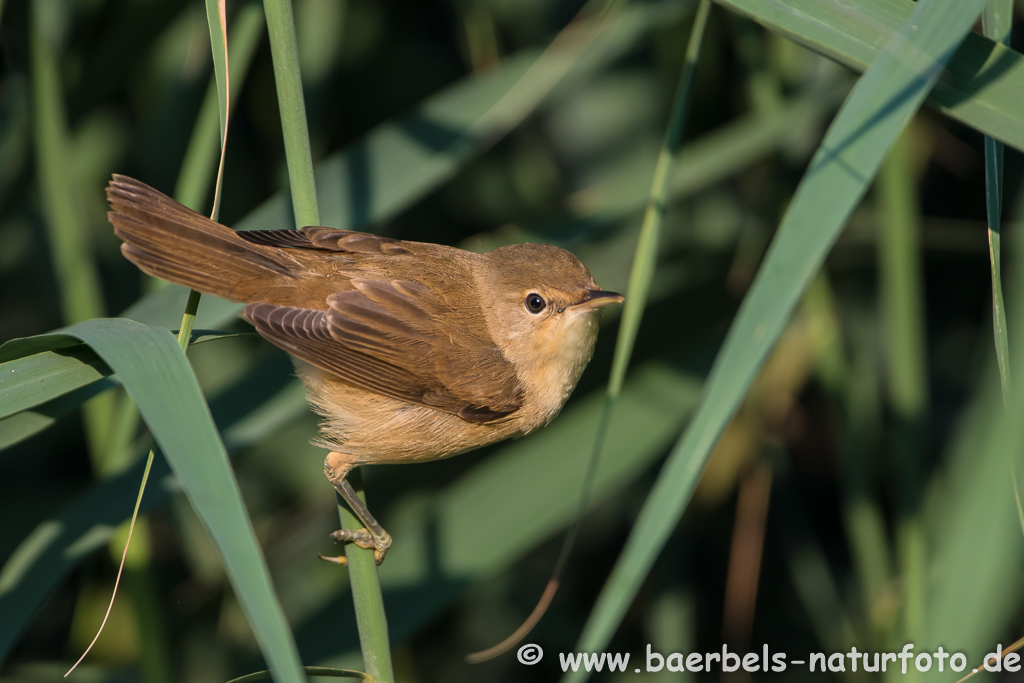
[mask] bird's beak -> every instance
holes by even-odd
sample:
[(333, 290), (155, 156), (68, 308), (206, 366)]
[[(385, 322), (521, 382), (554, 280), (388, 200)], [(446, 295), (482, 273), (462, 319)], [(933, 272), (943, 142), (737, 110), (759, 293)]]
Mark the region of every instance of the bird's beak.
[(619, 293), (600, 290), (589, 290), (585, 296), (573, 306), (585, 309), (595, 309), (610, 305), (622, 303), (625, 297)]

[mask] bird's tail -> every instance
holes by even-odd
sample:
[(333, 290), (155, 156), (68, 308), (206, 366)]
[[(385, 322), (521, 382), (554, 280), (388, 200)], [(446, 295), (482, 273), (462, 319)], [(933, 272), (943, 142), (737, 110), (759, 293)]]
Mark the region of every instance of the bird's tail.
[(289, 267), (297, 264), (284, 250), (252, 243), (240, 237), (234, 230), (206, 218), (138, 180), (114, 174), (106, 192), (111, 209), (108, 216), (117, 236), (125, 242), (120, 248), (124, 256), (150, 275), (209, 294), (235, 301), (245, 301), (244, 292), (293, 281), (295, 276)]

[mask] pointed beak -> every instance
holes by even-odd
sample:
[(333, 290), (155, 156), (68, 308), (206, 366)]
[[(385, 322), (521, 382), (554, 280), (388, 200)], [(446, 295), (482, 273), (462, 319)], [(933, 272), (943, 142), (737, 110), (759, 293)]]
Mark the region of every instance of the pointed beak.
[(585, 296), (573, 306), (586, 309), (595, 309), (610, 305), (622, 303), (625, 297), (619, 293), (600, 290), (589, 290)]

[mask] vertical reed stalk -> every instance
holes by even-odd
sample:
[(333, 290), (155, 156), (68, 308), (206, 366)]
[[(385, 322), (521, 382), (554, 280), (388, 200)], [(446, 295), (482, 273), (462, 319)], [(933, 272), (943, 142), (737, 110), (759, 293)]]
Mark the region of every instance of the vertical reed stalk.
[[(1004, 407), (1009, 407), (1011, 392), (1011, 377), (1007, 325), (1001, 279), (1001, 239), (1000, 228), (1003, 187), (1003, 160), (1004, 144), (986, 135), (984, 140), (985, 158), (986, 197), (989, 253), (991, 268), (993, 319), (994, 336)], [(984, 35), (1002, 44), (1009, 44), (1012, 24), (1013, 0), (991, 0), (982, 15)]]
[[(267, 0), (264, 4), (277, 86), (294, 213), (297, 227), (316, 225), (320, 222), (300, 71), (293, 13), (290, 0)], [(345, 548), (365, 667), (378, 683), (393, 683), (388, 635), (382, 597), (372, 550), (361, 549), (351, 544)], [(343, 527), (354, 528), (361, 526), (343, 505), (339, 505), (339, 514)], [(360, 477), (350, 475), (350, 480), (359, 495), (363, 496)]]
[(897, 553), (903, 588), (903, 638), (908, 642), (919, 642), (924, 630), (925, 576), (927, 556), (920, 506), (922, 485), (921, 460), (927, 399), (927, 382), (924, 307), (917, 203), (915, 197), (916, 186), (910, 155), (909, 136), (905, 133), (897, 140), (881, 170), (877, 186), (883, 219), (879, 237), (881, 294), (887, 352), (888, 398), (895, 420), (891, 445), (895, 477), (895, 498), (898, 502), (896, 532)]

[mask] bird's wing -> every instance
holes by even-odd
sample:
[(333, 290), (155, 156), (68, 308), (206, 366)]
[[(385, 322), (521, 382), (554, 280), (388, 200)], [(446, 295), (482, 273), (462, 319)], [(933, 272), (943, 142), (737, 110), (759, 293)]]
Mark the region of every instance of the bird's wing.
[(513, 414), (522, 406), (522, 390), (514, 368), (487, 334), (479, 305), (456, 307), (429, 287), (418, 282), (352, 279), (353, 290), (330, 294), (325, 311), (261, 303), (248, 304), (244, 313), (261, 335), (297, 357), (356, 386), (386, 396), (452, 413), (470, 422), (491, 422)]
[(402, 240), (367, 233), (317, 226), (308, 226), (298, 230), (267, 230), (237, 231), (238, 235), (250, 242), (269, 246), (292, 247), (342, 253), (361, 254), (386, 254), (393, 255), (409, 253)]

